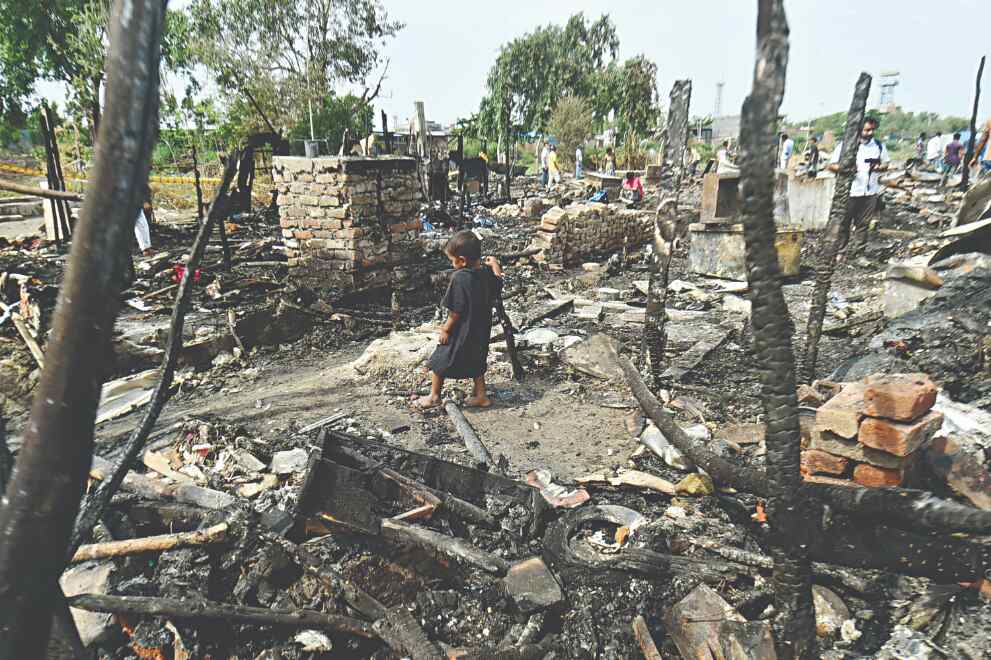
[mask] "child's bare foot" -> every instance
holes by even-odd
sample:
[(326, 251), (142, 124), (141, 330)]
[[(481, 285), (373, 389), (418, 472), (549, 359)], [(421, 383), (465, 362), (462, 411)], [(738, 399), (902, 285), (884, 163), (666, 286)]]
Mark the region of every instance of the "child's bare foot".
[(491, 406), (492, 404), (491, 400), (485, 395), (481, 396), (473, 396), (465, 400), (465, 407), (473, 407), (486, 408)]
[(442, 402), (440, 398), (432, 395), (426, 395), (413, 399), (411, 405), (414, 410), (418, 412), (423, 412), (440, 406)]

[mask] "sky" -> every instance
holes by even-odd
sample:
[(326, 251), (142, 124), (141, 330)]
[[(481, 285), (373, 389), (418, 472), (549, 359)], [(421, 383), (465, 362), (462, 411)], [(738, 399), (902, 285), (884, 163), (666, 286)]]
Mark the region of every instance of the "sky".
[[(714, 113), (717, 83), (723, 82), (722, 115), (737, 114), (752, 81), (755, 40), (756, 0), (568, 0), (479, 0), (382, 0), (391, 17), (406, 24), (396, 37), (386, 41), (381, 54), (392, 61), (376, 106), (403, 122), (413, 114), (414, 101), (423, 99), (428, 118), (446, 125), (475, 112), (485, 91), (485, 80), (502, 44), (547, 23), (564, 24), (572, 13), (583, 12), (591, 19), (608, 12), (616, 27), (620, 42), (620, 60), (642, 53), (658, 64), (658, 91), (665, 102), (674, 79), (693, 79), (692, 115), (708, 115)], [(847, 109), (858, 74), (863, 70), (874, 75), (871, 100), (876, 106), (881, 72), (900, 72), (894, 100), (905, 110), (970, 117), (976, 72), (981, 54), (991, 56), (991, 0), (784, 0), (791, 33), (787, 86), (782, 111), (793, 122)], [(979, 116), (991, 115), (991, 61), (984, 77), (985, 96)], [(38, 89), (44, 97), (61, 98), (65, 93), (48, 83)], [(190, 0), (171, 0), (170, 7), (184, 7)], [(379, 72), (370, 75), (373, 84)]]
[[(477, 110), (488, 71), (497, 56), (500, 45), (545, 23), (564, 24), (570, 14), (582, 11), (591, 18), (608, 12), (618, 29), (621, 60), (642, 53), (659, 65), (658, 90), (665, 101), (674, 79), (693, 79), (692, 114), (705, 115), (714, 111), (717, 83), (724, 82), (722, 114), (737, 114), (752, 80), (755, 40), (756, 0), (628, 0), (624, 2), (581, 0), (501, 0), (494, 2), (455, 0), (383, 0), (388, 12), (407, 26), (385, 46), (383, 53), (392, 62), (377, 105), (401, 120), (412, 115), (414, 100), (424, 100), (427, 117), (446, 124)], [(901, 74), (894, 101), (905, 109), (970, 117), (979, 56), (991, 53), (991, 0), (785, 0), (791, 34), (788, 79), (782, 110), (791, 122), (847, 109), (858, 74), (863, 70), (875, 76), (871, 102), (876, 103), (880, 72), (897, 70)], [(987, 68), (982, 116), (991, 113), (991, 62)]]

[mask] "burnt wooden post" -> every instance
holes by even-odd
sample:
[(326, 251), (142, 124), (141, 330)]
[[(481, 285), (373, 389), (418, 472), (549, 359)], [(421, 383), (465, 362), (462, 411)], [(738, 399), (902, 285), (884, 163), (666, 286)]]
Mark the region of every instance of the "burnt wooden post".
[[(46, 155), (46, 179), (49, 189), (57, 191), (63, 190), (64, 186), (59, 179), (54, 152), (56, 148), (53, 144), (55, 140), (53, 126), (50, 122), (51, 116), (47, 106), (43, 106), (44, 111), (39, 120), (39, 126), (42, 134)], [(68, 210), (67, 203), (61, 200), (51, 199), (50, 203), (51, 207), (54, 233), (56, 244), (61, 247), (62, 241), (68, 239), (68, 223), (65, 215)]]
[(194, 181), (197, 203), (197, 218), (199, 223), (202, 224), (204, 218), (203, 211), (203, 199), (199, 168), (198, 167), (197, 151), (195, 142), (193, 142), (191, 152), (193, 165)]
[(986, 60), (986, 56), (982, 56), (980, 62), (976, 78), (975, 89), (975, 94), (970, 124), (970, 136), (963, 164), (962, 173), (962, 178), (960, 189), (966, 191), (969, 185), (970, 165), (970, 161), (974, 158), (975, 144), (976, 144), (977, 120), (981, 90), (981, 83)]
[(512, 166), (511, 157), (513, 140), (511, 134), (511, 115), (508, 106), (505, 111), (505, 129), (506, 151), (506, 171), (505, 176), (506, 198), (510, 203), (512, 200), (511, 190), (512, 172)]
[(807, 326), (804, 352), (798, 376), (800, 382), (810, 383), (814, 380), (818, 353), (818, 347), (827, 304), (827, 299), (838, 254), (844, 243), (849, 230), (850, 220), (847, 211), (850, 190), (856, 170), (856, 158), (872, 80), (869, 74), (861, 73), (856, 85), (847, 118), (833, 200), (826, 228), (821, 239), (822, 243), (816, 267), (816, 278)]
[(92, 460), (93, 430), (114, 324), (120, 306), (120, 254), (126, 252), (133, 235), (133, 223), (142, 184), (147, 179), (158, 120), (159, 61), (165, 6), (160, 0), (117, 0), (111, 13), (110, 52), (107, 58), (107, 109), (99, 132), (96, 162), (75, 235), (41, 375), (13, 477), (0, 516), (0, 603), (0, 658), (41, 658), (50, 632), (58, 578), (65, 566), (70, 533)]
[(652, 380), (655, 388), (662, 373), (662, 362), (666, 344), (666, 304), (669, 270), (673, 252), (673, 244), (679, 232), (678, 223), (678, 197), (682, 176), (683, 153), (686, 146), (692, 85), (691, 80), (680, 80), (675, 82), (671, 90), (667, 123), (668, 138), (666, 142), (664, 158), (666, 165), (676, 167), (674, 200), (665, 200), (658, 209), (655, 221), (655, 243), (651, 263), (651, 274), (649, 279), (644, 331), (641, 343), (641, 362), (647, 359)]
[[(61, 191), (66, 191), (67, 187), (61, 163), (60, 152), (55, 131), (56, 124), (51, 109), (47, 104), (43, 104), (44, 111), (48, 129), (56, 181)], [(64, 237), (68, 237), (71, 233), (71, 210), (67, 201), (62, 200), (60, 203), (63, 212), (60, 218), (62, 225), (61, 230)]]
[(794, 358), (791, 346), (792, 321), (782, 293), (775, 242), (774, 187), (777, 121), (784, 92), (789, 49), (787, 21), (782, 0), (758, 0), (757, 47), (752, 90), (741, 109), (741, 168), (740, 191), (747, 271), (751, 289), (754, 354), (760, 370), (761, 398), (767, 421), (765, 474), (769, 491), (768, 508), (776, 612), (775, 637), (778, 658), (806, 660), (817, 657), (815, 618), (812, 596), (810, 547), (819, 539), (815, 501), (801, 494), (800, 445)]
[(427, 134), (427, 125), (425, 117), (425, 110), (423, 101), (415, 101), (416, 125), (418, 143), (419, 159), (422, 166), (423, 178), (423, 186), (425, 193), (427, 202), (432, 201), (432, 192), (430, 184), (430, 176), (429, 163), (430, 159), (429, 138)]
[(385, 153), (389, 154), (393, 154), (393, 135), (389, 130), (386, 112), (382, 109), (381, 114), (383, 137), (385, 145)]
[(460, 210), (461, 222), (463, 225), (466, 221), (465, 217), (466, 211), (466, 197), (464, 170), (464, 138), (463, 134), (458, 134), (458, 141), (457, 159), (458, 169), (458, 174), (457, 185), (460, 196)]

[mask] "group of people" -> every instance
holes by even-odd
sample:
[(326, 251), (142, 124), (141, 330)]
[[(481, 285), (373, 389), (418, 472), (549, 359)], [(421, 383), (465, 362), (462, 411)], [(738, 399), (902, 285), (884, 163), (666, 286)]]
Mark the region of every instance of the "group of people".
[(921, 132), (916, 142), (916, 161), (927, 163), (934, 171), (946, 174), (951, 174), (957, 172), (961, 166), (965, 149), (959, 132), (954, 133), (950, 139), (949, 136), (944, 137), (941, 131), (937, 131), (930, 139), (925, 132)]
[(991, 117), (980, 130), (980, 136), (975, 146), (974, 156), (969, 163), (964, 163), (966, 147), (961, 140), (961, 133), (957, 132), (953, 133), (951, 138), (938, 131), (931, 137), (924, 132), (920, 134), (916, 142), (916, 158), (917, 162), (928, 164), (934, 171), (946, 174), (953, 174), (959, 172), (964, 165), (971, 168), (980, 166), (982, 174), (986, 175), (991, 172), (991, 147), (989, 147), (989, 136), (991, 136)]

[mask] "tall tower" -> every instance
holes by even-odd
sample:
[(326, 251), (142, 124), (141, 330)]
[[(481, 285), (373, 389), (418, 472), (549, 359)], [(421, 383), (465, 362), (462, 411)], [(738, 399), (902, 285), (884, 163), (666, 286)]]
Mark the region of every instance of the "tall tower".
[(716, 93), (713, 114), (714, 118), (722, 116), (722, 104), (723, 90), (725, 83), (719, 81), (716, 85)]
[(896, 71), (884, 71), (880, 73), (880, 91), (879, 110), (883, 112), (891, 112), (897, 109), (895, 102), (895, 88), (900, 84), (900, 72)]

